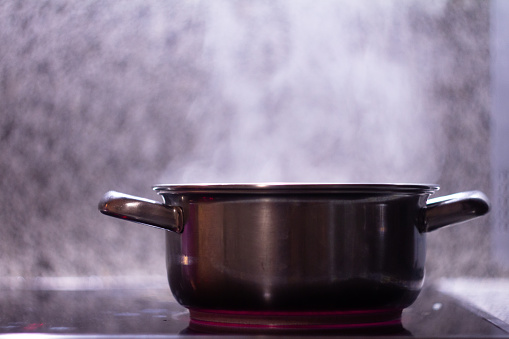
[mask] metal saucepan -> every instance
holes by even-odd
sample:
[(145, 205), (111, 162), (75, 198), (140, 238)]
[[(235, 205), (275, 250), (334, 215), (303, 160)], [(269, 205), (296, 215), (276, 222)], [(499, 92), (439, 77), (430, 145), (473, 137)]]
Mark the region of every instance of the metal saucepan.
[[(160, 203), (115, 192), (107, 192), (99, 204), (100, 211), (105, 214), (170, 230), (166, 234), (166, 255), (169, 284), (176, 300), (190, 310), (191, 318), (196, 324), (234, 324), (244, 322), (252, 325), (289, 326), (299, 319), (307, 321), (309, 326), (320, 325), (325, 317), (330, 324), (340, 321), (357, 321), (373, 323), (372, 315), (379, 315), (387, 323), (399, 318), (402, 310), (415, 300), (423, 284), (425, 256), (425, 233), (483, 215), (489, 211), (488, 199), (479, 191), (465, 192), (428, 200), (428, 196), (439, 188), (433, 185), (369, 184), (225, 184), (221, 185), (162, 185), (153, 187), (165, 202)], [(365, 313), (363, 320), (357, 318)]]

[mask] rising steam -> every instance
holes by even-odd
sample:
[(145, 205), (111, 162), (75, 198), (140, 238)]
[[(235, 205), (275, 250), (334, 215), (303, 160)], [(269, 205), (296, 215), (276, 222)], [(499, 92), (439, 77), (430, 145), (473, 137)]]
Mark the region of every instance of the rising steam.
[[(437, 140), (441, 134), (441, 121), (429, 115), (430, 105), (423, 91), (422, 77), (417, 76), (421, 70), (415, 61), (420, 41), (413, 35), (408, 14), (413, 2), (361, 1), (261, 1), (253, 2), (213, 1), (203, 5), (205, 32), (201, 59), (207, 78), (204, 89), (187, 113), (195, 134), (192, 151), (178, 155), (169, 164), (162, 180), (167, 183), (292, 181), (315, 182), (433, 182), (439, 178), (443, 156)], [(432, 2), (421, 11), (441, 11), (442, 2)]]

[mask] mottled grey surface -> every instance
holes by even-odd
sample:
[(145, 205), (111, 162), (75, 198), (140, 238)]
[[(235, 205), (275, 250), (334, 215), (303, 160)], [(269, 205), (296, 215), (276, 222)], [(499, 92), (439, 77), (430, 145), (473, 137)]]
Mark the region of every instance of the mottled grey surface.
[[(479, 188), (490, 195), (489, 125), (490, 121), (489, 2), (471, 1), (335, 1), (213, 2), (195, 1), (0, 1), (0, 267), (4, 276), (109, 275), (165, 274), (163, 231), (118, 221), (98, 214), (96, 205), (104, 191), (112, 189), (156, 199), (149, 187), (158, 183), (268, 181), (375, 182), (436, 182), (442, 186), (441, 194)], [(490, 256), (490, 218), (429, 234), (428, 276), (488, 276), (508, 274)]]

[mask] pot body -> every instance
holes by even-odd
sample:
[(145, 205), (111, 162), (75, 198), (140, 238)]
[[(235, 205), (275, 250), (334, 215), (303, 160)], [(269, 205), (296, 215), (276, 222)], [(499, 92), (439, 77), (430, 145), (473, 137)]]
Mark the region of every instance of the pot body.
[(405, 193), (291, 194), (175, 194), (161, 191), (165, 205), (180, 206), (185, 216), (182, 234), (166, 232), (166, 253), (168, 277), (171, 290), (178, 302), (190, 309), (260, 311), (302, 311), (402, 309), (410, 305), (418, 295), (423, 283), (425, 256), (425, 234), (419, 231), (424, 223), (423, 212), (429, 192), (409, 194)]

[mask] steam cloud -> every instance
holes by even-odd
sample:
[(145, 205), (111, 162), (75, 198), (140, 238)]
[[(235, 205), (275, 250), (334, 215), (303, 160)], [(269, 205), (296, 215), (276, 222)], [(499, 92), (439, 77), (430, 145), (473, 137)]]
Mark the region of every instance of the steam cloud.
[[(191, 152), (177, 156), (168, 165), (162, 180), (169, 183), (212, 182), (256, 182), (291, 181), (314, 182), (433, 182), (439, 177), (443, 156), (437, 139), (441, 134), (441, 120), (430, 115), (415, 55), (420, 43), (410, 27), (408, 9), (417, 6), (414, 2), (296, 1), (274, 1), (247, 3), (215, 0), (204, 5), (205, 23), (202, 58), (207, 80), (203, 94), (197, 98), (188, 114), (197, 135)], [(418, 10), (441, 12), (444, 2), (429, 2)]]

